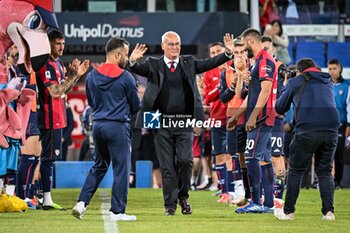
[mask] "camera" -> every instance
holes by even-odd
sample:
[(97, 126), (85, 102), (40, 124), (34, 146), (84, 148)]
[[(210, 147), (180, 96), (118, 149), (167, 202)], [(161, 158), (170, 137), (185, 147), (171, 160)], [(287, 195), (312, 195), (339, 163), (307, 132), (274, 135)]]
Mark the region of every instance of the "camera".
[(286, 68), (282, 68), (279, 72), (279, 77), (284, 78), (287, 74), (287, 79), (293, 78), (297, 76), (297, 74), (296, 70), (294, 70)]

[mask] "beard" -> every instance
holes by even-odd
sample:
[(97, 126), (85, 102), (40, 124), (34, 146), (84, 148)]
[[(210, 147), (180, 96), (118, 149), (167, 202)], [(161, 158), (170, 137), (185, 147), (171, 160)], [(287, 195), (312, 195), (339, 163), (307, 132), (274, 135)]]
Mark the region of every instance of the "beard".
[(125, 68), (127, 63), (126, 60), (121, 60), (118, 65), (120, 68)]
[(249, 59), (254, 57), (254, 54), (251, 48), (246, 48), (247, 52), (247, 56)]

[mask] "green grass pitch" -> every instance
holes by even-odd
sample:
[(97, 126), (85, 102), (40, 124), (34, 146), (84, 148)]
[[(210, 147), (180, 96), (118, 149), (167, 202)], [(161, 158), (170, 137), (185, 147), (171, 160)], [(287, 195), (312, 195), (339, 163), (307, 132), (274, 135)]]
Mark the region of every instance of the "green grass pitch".
[[(235, 208), (216, 202), (217, 198), (210, 196), (211, 192), (203, 191), (194, 191), (190, 193), (190, 202), (193, 208), (193, 214), (189, 216), (182, 215), (179, 207), (175, 216), (164, 216), (162, 193), (161, 189), (129, 189), (129, 196), (127, 213), (137, 215), (137, 222), (117, 222), (118, 231), (122, 233), (127, 232), (143, 233), (152, 232), (179, 232), (183, 233), (208, 232), (291, 232), (295, 233), (308, 232), (327, 233), (350, 232), (350, 189), (345, 189), (335, 192), (335, 208), (336, 222), (327, 222), (321, 220), (322, 215), (320, 211), (321, 203), (318, 190), (302, 190), (296, 207), (295, 220), (286, 222), (276, 220), (272, 214), (244, 214), (239, 215), (234, 213)], [(91, 233), (105, 232), (103, 218), (101, 211), (101, 202), (109, 203), (110, 199), (104, 196), (110, 196), (111, 189), (98, 189), (81, 222), (71, 215), (71, 209), (74, 205), (80, 189), (55, 189), (52, 195), (55, 202), (67, 208), (67, 211), (52, 211), (32, 210), (22, 213), (0, 213), (0, 233), (39, 233), (43, 232), (48, 233)]]

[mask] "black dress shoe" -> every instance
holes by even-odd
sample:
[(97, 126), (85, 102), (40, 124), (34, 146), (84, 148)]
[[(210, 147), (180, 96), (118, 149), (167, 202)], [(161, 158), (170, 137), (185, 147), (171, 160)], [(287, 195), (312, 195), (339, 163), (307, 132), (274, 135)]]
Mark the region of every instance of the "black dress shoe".
[(192, 214), (192, 210), (191, 206), (186, 199), (182, 199), (180, 200), (179, 198), (179, 206), (180, 204), (182, 211), (181, 209), (182, 214), (187, 215), (188, 215)]
[(175, 215), (176, 210), (173, 208), (166, 208), (165, 211), (164, 215), (167, 216), (171, 216)]

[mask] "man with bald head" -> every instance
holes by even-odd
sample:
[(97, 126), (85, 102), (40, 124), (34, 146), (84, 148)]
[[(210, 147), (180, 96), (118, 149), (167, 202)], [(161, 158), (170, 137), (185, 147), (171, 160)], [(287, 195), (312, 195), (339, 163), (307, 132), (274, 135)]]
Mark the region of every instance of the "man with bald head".
[[(157, 128), (154, 132), (155, 140), (155, 146), (161, 169), (165, 212), (165, 215), (175, 215), (177, 203), (181, 206), (181, 210), (182, 214), (192, 214), (192, 208), (188, 202), (193, 160), (192, 146), (193, 136), (193, 129), (190, 127), (184, 127), (177, 123), (191, 120), (204, 121), (204, 115), (201, 98), (196, 83), (196, 74), (210, 70), (230, 60), (233, 49), (233, 36), (229, 34), (224, 35), (225, 53), (219, 55), (208, 59), (196, 59), (192, 56), (184, 56), (180, 55), (181, 47), (181, 38), (176, 32), (168, 31), (161, 36), (161, 47), (165, 54), (159, 58), (148, 57), (144, 62), (138, 62), (139, 59), (143, 57), (147, 49), (144, 44), (137, 44), (129, 59), (130, 71), (148, 78), (148, 82), (142, 103), (142, 108), (137, 117), (136, 126), (145, 128), (149, 127)], [(165, 125), (164, 122), (171, 122), (178, 125)], [(159, 120), (156, 127), (153, 124), (155, 119)], [(153, 114), (149, 119), (149, 114)], [(161, 123), (159, 118), (163, 118)]]

